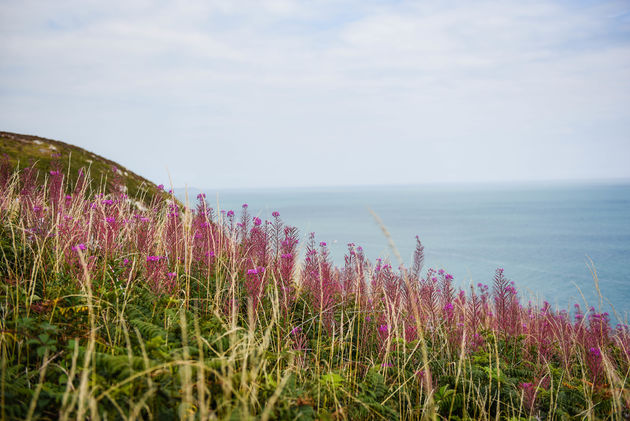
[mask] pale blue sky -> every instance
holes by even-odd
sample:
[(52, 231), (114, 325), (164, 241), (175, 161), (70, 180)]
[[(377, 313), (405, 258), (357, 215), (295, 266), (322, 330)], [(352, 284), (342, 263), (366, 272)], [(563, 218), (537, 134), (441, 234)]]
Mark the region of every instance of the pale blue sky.
[(413, 2), (397, 1), (205, 1), (0, 1), (0, 129), (38, 135), (73, 143), (115, 160), (158, 183), (168, 184), (167, 167), (177, 188), (185, 185), (205, 188), (266, 187), (440, 182), (630, 178), (630, 1), (480, 1)]

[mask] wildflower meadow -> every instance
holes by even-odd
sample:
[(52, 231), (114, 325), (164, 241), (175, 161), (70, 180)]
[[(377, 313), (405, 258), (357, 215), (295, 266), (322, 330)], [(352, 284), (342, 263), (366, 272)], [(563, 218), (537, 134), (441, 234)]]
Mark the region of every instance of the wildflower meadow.
[(246, 204), (236, 211), (214, 209), (201, 194), (192, 206), (163, 191), (150, 198), (127, 196), (124, 177), (99, 183), (91, 180), (89, 169), (70, 171), (57, 162), (45, 173), (30, 167), (18, 169), (4, 160), (0, 168), (0, 416), (2, 420), (25, 419), (143, 419), (421, 420), (630, 419), (630, 328), (596, 306), (560, 309), (527, 300), (509, 279), (509, 268), (498, 268), (485, 282), (462, 287), (445, 269), (424, 267), (424, 248), (418, 238), (411, 266), (384, 260), (368, 261), (361, 246), (349, 243), (343, 266), (333, 266), (326, 241), (287, 224), (276, 211), (268, 221), (252, 215)]

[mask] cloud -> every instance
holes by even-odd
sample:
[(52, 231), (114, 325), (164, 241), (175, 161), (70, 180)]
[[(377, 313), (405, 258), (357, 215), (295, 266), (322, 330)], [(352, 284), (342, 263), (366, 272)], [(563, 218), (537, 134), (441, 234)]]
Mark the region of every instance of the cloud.
[(452, 2), (435, 4), (365, 1), (336, 2), (270, 1), (190, 1), (156, 4), (152, 2), (6, 2), (0, 4), (0, 77), (0, 123), (4, 128), (60, 137), (108, 155), (162, 183), (168, 163), (177, 184), (232, 186), (369, 183), (547, 178), (629, 177), (629, 172), (620, 157), (630, 152), (629, 126), (630, 80), (630, 19), (624, 2)]

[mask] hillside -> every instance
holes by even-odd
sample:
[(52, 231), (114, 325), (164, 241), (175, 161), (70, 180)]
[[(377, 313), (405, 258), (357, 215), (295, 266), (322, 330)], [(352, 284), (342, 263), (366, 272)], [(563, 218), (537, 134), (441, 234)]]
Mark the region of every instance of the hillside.
[(61, 141), (48, 139), (36, 136), (0, 131), (0, 158), (7, 156), (12, 167), (18, 166), (22, 168), (32, 164), (41, 171), (49, 171), (54, 161), (58, 161), (64, 169), (68, 171), (70, 183), (74, 182), (80, 168), (84, 168), (89, 170), (92, 182), (92, 188), (96, 189), (106, 182), (105, 190), (110, 187), (115, 175), (114, 171), (118, 171), (121, 178), (126, 187), (129, 197), (136, 198), (146, 203), (150, 202), (159, 191), (158, 187), (152, 182), (133, 172), (113, 161), (79, 147)]

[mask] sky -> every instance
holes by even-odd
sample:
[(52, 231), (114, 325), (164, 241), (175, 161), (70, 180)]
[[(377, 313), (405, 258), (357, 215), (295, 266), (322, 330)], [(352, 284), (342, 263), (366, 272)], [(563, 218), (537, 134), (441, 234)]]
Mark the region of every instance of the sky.
[(240, 188), (558, 180), (630, 179), (630, 1), (459, 1), (419, 2), (395, 1), (202, 0), (170, 1), (87, 0), (65, 1), (0, 0), (0, 130), (36, 135), (72, 143), (116, 161), (155, 182), (177, 187)]

